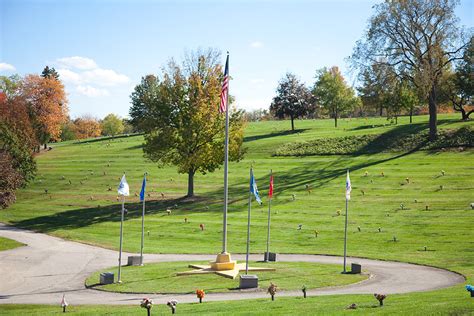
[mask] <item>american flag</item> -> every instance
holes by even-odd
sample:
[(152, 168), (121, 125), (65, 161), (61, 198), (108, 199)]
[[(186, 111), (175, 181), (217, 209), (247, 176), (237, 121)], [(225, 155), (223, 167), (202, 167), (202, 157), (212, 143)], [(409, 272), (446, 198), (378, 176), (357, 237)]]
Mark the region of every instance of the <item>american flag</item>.
[(229, 65), (228, 67), (229, 59), (229, 55), (227, 55), (225, 67), (224, 77), (224, 81), (222, 87), (220, 98), (220, 102), (219, 113), (223, 113), (226, 112), (227, 108), (228, 97), (229, 79)]
[(268, 193), (270, 199), (271, 198), (273, 197), (273, 175), (271, 175), (270, 178), (269, 195)]

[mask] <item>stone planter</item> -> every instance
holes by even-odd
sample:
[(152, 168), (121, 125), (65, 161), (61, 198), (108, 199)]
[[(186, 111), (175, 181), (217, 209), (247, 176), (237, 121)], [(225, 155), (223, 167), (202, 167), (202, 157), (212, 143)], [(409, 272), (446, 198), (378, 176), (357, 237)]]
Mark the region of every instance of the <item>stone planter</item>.
[(105, 272), (100, 274), (100, 284), (113, 284), (114, 282), (114, 273), (110, 272)]
[(141, 258), (140, 256), (128, 256), (127, 266), (138, 266), (142, 265)]
[(239, 287), (240, 289), (253, 288), (258, 288), (258, 276), (254, 275), (241, 275), (240, 278), (240, 282)]
[(351, 272), (349, 273), (354, 274), (360, 274), (361, 272), (361, 265), (357, 263), (352, 263), (351, 266)]
[(264, 261), (269, 261), (276, 262), (276, 255), (278, 254), (271, 252), (265, 252), (264, 255)]

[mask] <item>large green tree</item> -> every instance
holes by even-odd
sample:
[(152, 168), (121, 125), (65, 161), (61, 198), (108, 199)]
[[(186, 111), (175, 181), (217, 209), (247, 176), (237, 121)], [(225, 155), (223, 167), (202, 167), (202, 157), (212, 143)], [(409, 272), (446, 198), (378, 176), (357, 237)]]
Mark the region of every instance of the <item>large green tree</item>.
[(111, 113), (106, 116), (101, 122), (101, 126), (102, 134), (108, 136), (115, 136), (115, 135), (123, 133), (124, 129), (124, 125), (122, 119), (116, 115)]
[(454, 73), (449, 74), (444, 87), (444, 92), (446, 96), (452, 104), (454, 110), (460, 112), (463, 120), (468, 120), (470, 115), (474, 112), (473, 104), (474, 92), (474, 37), (471, 37), (470, 41), (463, 54), (463, 58), (458, 62)]
[(270, 112), (276, 117), (280, 118), (285, 118), (289, 117), (291, 121), (291, 130), (295, 131), (294, 123), (294, 119), (308, 115), (312, 110), (313, 101), (311, 93), (307, 87), (302, 83), (298, 79), (293, 73), (287, 73), (280, 81), (277, 90), (277, 95), (274, 97), (270, 107)]
[(355, 94), (353, 89), (347, 85), (343, 77), (338, 68), (335, 66), (329, 69), (323, 68), (317, 71), (316, 82), (313, 89), (313, 95), (315, 96), (317, 104), (326, 110), (326, 112), (335, 120), (335, 127), (337, 127), (337, 121), (340, 116), (346, 113), (360, 102), (360, 99)]
[[(188, 184), (187, 197), (194, 197), (194, 177), (197, 172), (204, 174), (213, 171), (224, 163), (224, 147), (225, 115), (218, 113), (218, 108), (223, 77), (222, 67), (218, 62), (220, 54), (212, 50), (194, 52), (188, 56), (181, 65), (172, 60), (163, 69), (159, 76), (150, 75), (143, 77), (141, 82), (131, 95), (132, 105), (130, 112), (131, 122), (135, 128), (145, 132), (144, 152), (146, 157), (160, 165), (170, 164), (178, 167), (178, 173), (188, 173)], [(232, 111), (230, 118), (229, 147), (229, 158), (234, 161), (239, 160), (243, 157), (242, 143), (244, 122), (242, 111)]]
[(370, 19), (368, 29), (363, 39), (357, 42), (351, 59), (354, 65), (363, 71), (374, 64), (385, 64), (395, 69), (397, 75), (411, 82), (422, 96), (428, 101), (429, 109), (429, 139), (434, 140), (437, 136), (437, 109), (440, 79), (447, 66), (455, 60), (460, 58), (460, 53), (464, 47), (454, 10), (459, 1), (455, 0), (386, 0), (374, 6), (375, 13)]

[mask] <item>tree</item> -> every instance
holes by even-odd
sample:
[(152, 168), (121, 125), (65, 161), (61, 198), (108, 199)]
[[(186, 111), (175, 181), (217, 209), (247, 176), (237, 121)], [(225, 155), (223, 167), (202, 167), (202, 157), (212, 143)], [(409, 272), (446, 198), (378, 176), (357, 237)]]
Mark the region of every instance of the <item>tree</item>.
[(460, 58), (460, 53), (465, 45), (460, 43), (461, 37), (454, 11), (458, 1), (454, 0), (386, 0), (382, 3), (374, 6), (375, 14), (370, 18), (368, 30), (364, 39), (357, 42), (351, 58), (353, 65), (363, 71), (372, 64), (385, 64), (393, 68), (400, 77), (411, 82), (422, 96), (427, 99), (429, 106), (429, 139), (434, 140), (437, 136), (437, 109), (439, 81), (448, 65), (452, 62)]
[(95, 137), (99, 137), (101, 134), (101, 129), (99, 121), (91, 116), (85, 114), (85, 116), (78, 118), (74, 120), (74, 132), (77, 139), (83, 139)]
[(53, 66), (53, 68), (49, 68), (49, 66), (46, 66), (42, 72), (41, 76), (44, 78), (49, 78), (59, 80), (59, 75), (55, 69)]
[(54, 78), (45, 78), (35, 75), (27, 75), (23, 81), (21, 92), (28, 105), (30, 117), (39, 142), (46, 148), (47, 144), (50, 140), (59, 140), (61, 132), (61, 124), (67, 119), (68, 107), (64, 87), (60, 81)]
[(69, 117), (66, 122), (64, 122), (61, 126), (61, 134), (60, 138), (62, 142), (63, 141), (73, 140), (77, 138), (75, 132), (75, 126), (74, 121), (72, 121)]
[(101, 125), (102, 133), (103, 135), (112, 136), (123, 133), (124, 129), (124, 126), (122, 120), (117, 115), (113, 114), (109, 114), (101, 121)]
[(412, 123), (412, 117), (413, 111), (415, 107), (418, 103), (418, 98), (415, 91), (406, 83), (401, 81), (397, 81), (390, 87), (390, 91), (384, 95), (383, 101), (386, 105), (387, 109), (387, 115), (389, 118), (394, 117), (396, 125), (398, 122), (398, 117), (402, 111), (408, 111), (410, 115), (410, 123)]
[[(187, 197), (194, 197), (194, 176), (196, 172), (205, 173), (212, 172), (224, 162), (224, 147), (225, 115), (218, 113), (218, 108), (223, 77), (222, 67), (217, 62), (220, 54), (212, 50), (194, 52), (186, 58), (181, 66), (172, 60), (163, 68), (160, 76), (149, 75), (143, 78), (140, 84), (136, 86), (131, 96), (132, 104), (130, 111), (131, 122), (136, 129), (145, 131), (144, 153), (146, 157), (162, 166), (168, 164), (177, 166), (178, 173), (188, 173), (188, 184)], [(241, 111), (232, 111), (230, 116), (229, 143), (229, 161), (239, 161), (243, 155), (242, 147), (244, 122)]]
[(294, 131), (294, 119), (305, 116), (311, 111), (312, 101), (312, 95), (308, 88), (306, 88), (304, 84), (299, 82), (298, 78), (294, 74), (288, 73), (280, 81), (277, 90), (277, 94), (274, 98), (270, 107), (270, 112), (275, 116), (281, 119), (289, 117), (291, 121), (291, 130)]
[(390, 87), (392, 87), (395, 80), (396, 80), (396, 76), (391, 67), (385, 64), (376, 64), (371, 65), (362, 71), (359, 75), (361, 85), (358, 89), (362, 102), (367, 108), (377, 110), (381, 117), (383, 114), (383, 109), (387, 107), (384, 102), (385, 95), (390, 92)]
[(355, 96), (353, 89), (346, 84), (344, 79), (338, 68), (335, 66), (329, 69), (323, 68), (317, 71), (316, 82), (313, 89), (313, 93), (318, 104), (324, 108), (335, 121), (335, 127), (337, 127), (337, 119), (343, 114), (360, 102), (359, 98)]
[[(474, 37), (471, 37), (469, 44), (466, 48), (460, 61), (457, 65), (456, 70), (454, 74), (449, 74), (446, 83), (444, 93), (452, 104), (455, 111), (461, 112), (462, 120), (468, 120), (470, 115), (474, 112), (472, 105), (474, 93)], [(467, 107), (471, 104), (471, 108)]]

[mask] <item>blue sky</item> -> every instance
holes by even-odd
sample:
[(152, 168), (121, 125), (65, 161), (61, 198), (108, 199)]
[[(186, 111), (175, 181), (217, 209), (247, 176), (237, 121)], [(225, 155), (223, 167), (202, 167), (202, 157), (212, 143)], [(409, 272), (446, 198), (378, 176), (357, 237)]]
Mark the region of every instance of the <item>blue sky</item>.
[[(142, 76), (151, 73), (158, 73), (161, 66), (171, 57), (180, 60), (186, 51), (210, 47), (230, 52), (230, 72), (233, 79), (230, 84), (230, 93), (236, 97), (236, 106), (246, 109), (268, 108), (280, 78), (288, 71), (296, 73), (307, 84), (312, 85), (316, 70), (320, 67), (337, 65), (342, 69), (348, 82), (352, 84), (344, 59), (351, 54), (355, 41), (362, 37), (368, 19), (372, 13), (372, 6), (380, 1), (361, 0), (267, 1), (136, 1), (40, 0), (36, 1), (0, 0), (0, 75), (40, 73), (46, 64), (52, 66), (59, 71), (68, 93), (70, 113), (73, 118), (87, 113), (100, 118), (111, 112), (126, 117), (130, 106), (129, 95)], [(463, 25), (473, 28), (473, 0), (462, 0), (456, 11)]]

